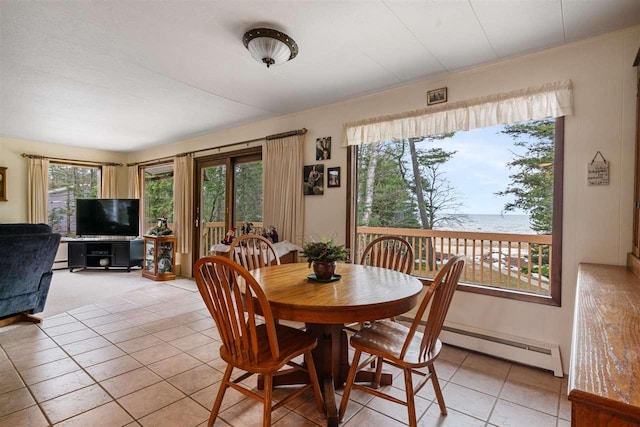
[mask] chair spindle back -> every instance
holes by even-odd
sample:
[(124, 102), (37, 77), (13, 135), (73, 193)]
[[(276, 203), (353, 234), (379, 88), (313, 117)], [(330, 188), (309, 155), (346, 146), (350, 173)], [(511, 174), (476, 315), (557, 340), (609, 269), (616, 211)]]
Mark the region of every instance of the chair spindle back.
[(420, 359), (428, 359), (431, 351), (435, 349), (436, 342), (440, 334), (458, 282), (464, 268), (465, 261), (463, 256), (453, 256), (440, 271), (428, 289), (426, 294), (422, 301), (411, 326), (410, 331), (404, 344), (401, 357), (403, 358), (424, 316), (430, 301), (432, 300), (431, 306), (427, 317), (420, 348)]
[(222, 341), (229, 354), (238, 361), (244, 360), (256, 362), (260, 349), (258, 345), (256, 330), (258, 325), (256, 313), (260, 312), (263, 317), (269, 339), (270, 352), (273, 358), (279, 358), (279, 350), (276, 335), (275, 324), (268, 301), (262, 289), (255, 279), (245, 268), (229, 258), (220, 256), (207, 256), (200, 259), (196, 262), (194, 272), (198, 289), (217, 326)]
[(371, 241), (364, 250), (360, 262), (361, 265), (367, 265), (391, 269), (397, 271), (409, 274), (413, 271), (414, 265), (414, 253), (412, 247), (405, 239), (395, 236), (382, 236)]
[(248, 270), (251, 270), (271, 265), (280, 265), (280, 260), (272, 243), (264, 237), (258, 235), (248, 234), (233, 240), (229, 249), (230, 258), (237, 262)]

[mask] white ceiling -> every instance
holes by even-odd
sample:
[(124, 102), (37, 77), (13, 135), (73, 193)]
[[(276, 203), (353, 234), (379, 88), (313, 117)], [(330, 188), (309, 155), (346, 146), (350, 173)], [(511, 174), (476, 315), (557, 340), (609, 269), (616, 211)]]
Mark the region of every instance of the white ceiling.
[[(42, 1), (0, 0), (0, 136), (122, 151), (132, 151), (258, 120), (333, 102), (436, 75), (534, 51), (640, 23), (640, 0), (396, 0), (374, 1), (365, 0), (215, 1), (189, 0), (144, 1), (128, 0)], [(245, 31), (259, 25), (283, 30), (296, 40), (301, 51), (293, 61), (268, 69), (253, 60), (240, 41)]]

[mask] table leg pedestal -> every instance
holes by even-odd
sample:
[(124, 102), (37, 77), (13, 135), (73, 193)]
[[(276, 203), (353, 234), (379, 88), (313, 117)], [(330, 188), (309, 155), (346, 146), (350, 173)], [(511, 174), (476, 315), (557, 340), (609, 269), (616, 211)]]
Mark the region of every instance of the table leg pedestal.
[(348, 346), (346, 334), (341, 324), (306, 324), (306, 330), (318, 339), (318, 345), (313, 351), (314, 360), (322, 388), (324, 401), (326, 410), (327, 424), (330, 427), (337, 427), (339, 423), (338, 416), (338, 405), (336, 401), (335, 389), (343, 387), (349, 370), (348, 357)]

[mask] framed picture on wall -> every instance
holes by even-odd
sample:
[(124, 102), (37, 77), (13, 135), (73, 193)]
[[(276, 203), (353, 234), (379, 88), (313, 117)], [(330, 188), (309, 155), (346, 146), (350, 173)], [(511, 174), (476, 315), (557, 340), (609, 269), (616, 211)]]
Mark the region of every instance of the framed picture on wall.
[(331, 137), (316, 138), (316, 160), (329, 160), (331, 157)]
[(0, 201), (7, 201), (7, 196), (6, 173), (7, 168), (5, 167), (0, 167)]
[(446, 87), (442, 88), (436, 89), (427, 92), (427, 105), (431, 105), (436, 104), (447, 102), (447, 88)]
[(312, 165), (304, 166), (303, 178), (304, 182), (303, 186), (305, 195), (323, 195), (324, 191), (324, 165), (320, 164)]
[(327, 169), (327, 187), (331, 188), (334, 187), (340, 187), (340, 167), (333, 167)]

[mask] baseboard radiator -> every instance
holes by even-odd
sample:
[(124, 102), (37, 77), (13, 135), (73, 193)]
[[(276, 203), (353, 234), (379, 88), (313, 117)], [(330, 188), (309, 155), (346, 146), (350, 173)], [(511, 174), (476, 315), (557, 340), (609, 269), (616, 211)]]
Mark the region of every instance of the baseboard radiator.
[[(560, 354), (560, 350), (558, 345), (545, 343), (498, 333), (451, 322), (445, 322), (440, 337), (442, 342), (448, 344), (531, 366), (537, 367), (551, 371), (558, 377), (563, 377), (563, 372)], [(399, 320), (413, 322), (412, 318), (400, 316)]]

